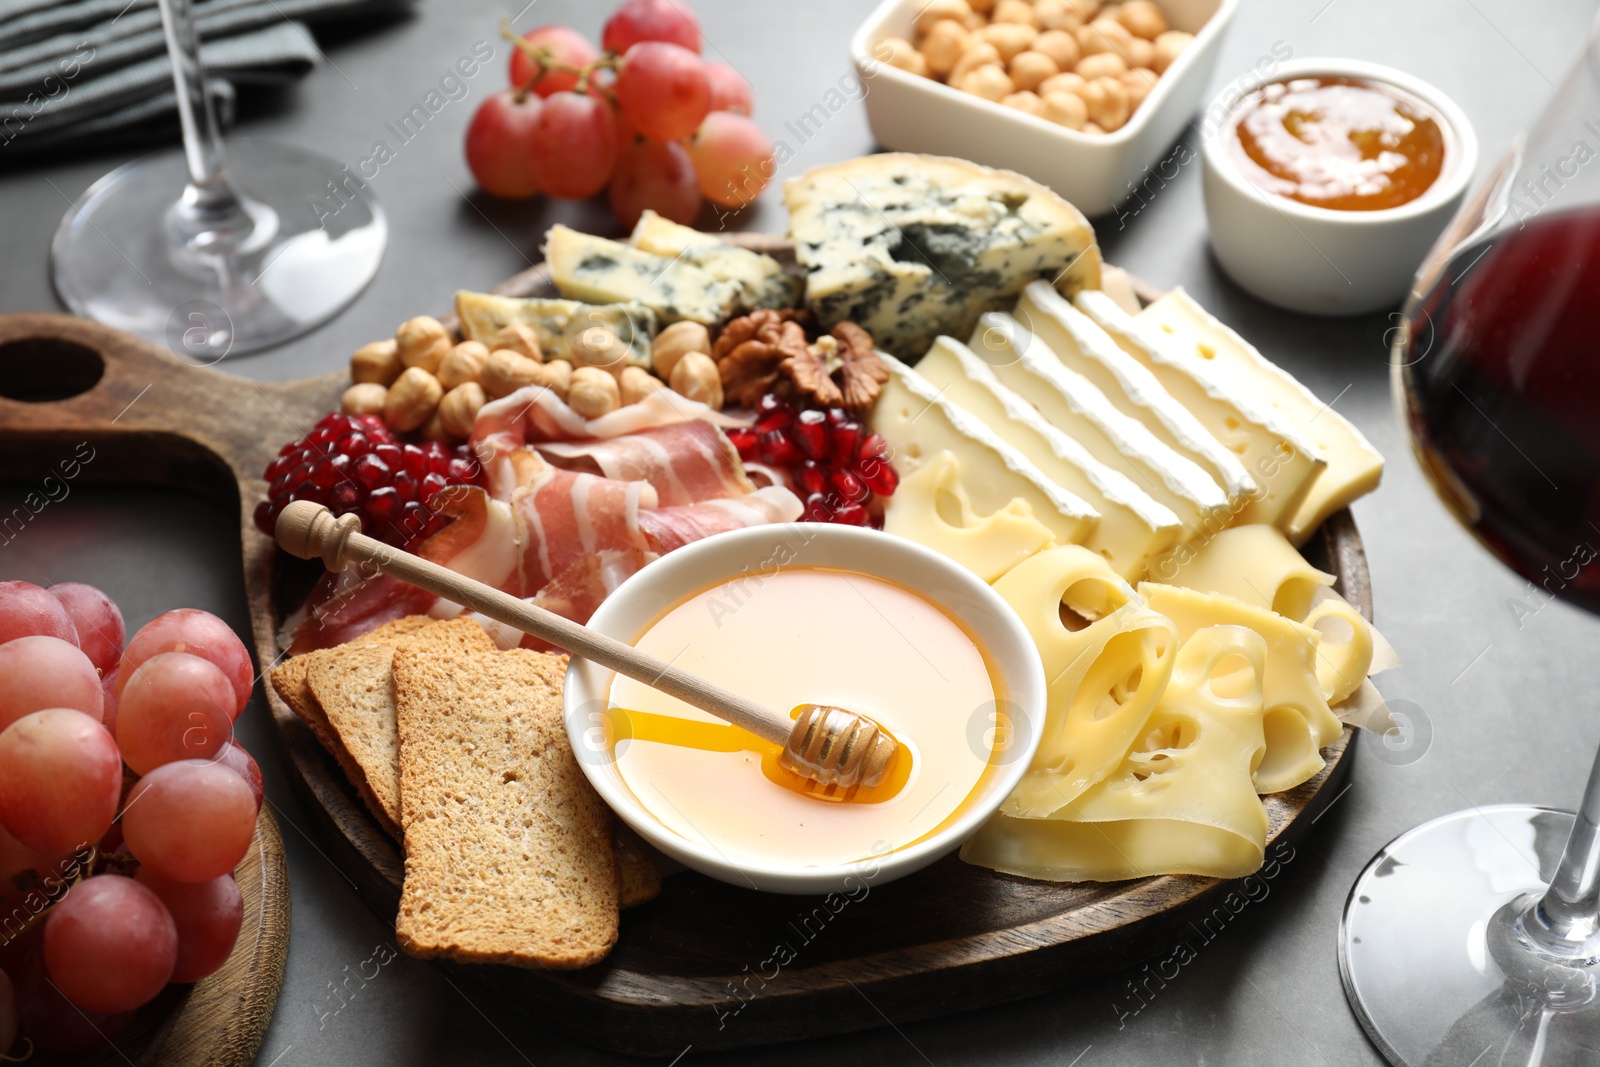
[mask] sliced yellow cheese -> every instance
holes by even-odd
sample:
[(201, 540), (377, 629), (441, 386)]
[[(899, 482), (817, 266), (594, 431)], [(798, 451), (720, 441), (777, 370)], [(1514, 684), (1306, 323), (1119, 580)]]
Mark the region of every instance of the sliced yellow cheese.
[(1332, 712), (1317, 676), (1318, 631), (1261, 607), (1228, 596), (1146, 582), (1137, 589), (1150, 608), (1172, 620), (1181, 643), (1201, 629), (1220, 625), (1249, 627), (1264, 639), (1268, 650), (1264, 677), (1266, 753), (1254, 775), (1258, 793), (1278, 792), (1301, 784), (1325, 765), (1319, 750), (1338, 738), (1344, 728)]
[(949, 337), (939, 337), (916, 370), (941, 390), (943, 396), (984, 422), (1002, 439), (1023, 453), (1052, 481), (1087, 501), (1101, 516), (1083, 544), (1108, 559), (1117, 573), (1131, 582), (1143, 578), (1151, 562), (1175, 544), (1182, 528), (1175, 513), (1149, 496), (1124, 475), (1104, 465), (1073, 439), (1047, 422), (1037, 410), (1000, 382), (988, 365), (963, 344)]
[[(1163, 874), (1191, 874), (1222, 878), (1242, 877), (1260, 868), (1270, 822), (1252, 783), (1252, 770), (1265, 748), (1263, 675), (1268, 654), (1265, 640), (1246, 627), (1218, 626), (1197, 630), (1179, 650), (1170, 680), (1140, 739), (1114, 773), (1047, 819), (1016, 818), (1004, 812), (989, 821), (962, 849), (963, 860), (1013, 874), (1052, 881), (1111, 881)], [(1230, 681), (1227, 687), (1214, 681), (1219, 672)]]
[(1229, 328), (1209, 314), (1180, 288), (1163, 296), (1138, 316), (1178, 341), (1181, 357), (1191, 362), (1203, 360), (1212, 363), (1219, 373), (1258, 398), (1311, 442), (1328, 464), (1327, 468), (1316, 480), (1284, 530), (1295, 544), (1302, 544), (1327, 517), (1377, 487), (1382, 473), (1383, 458), (1359, 430), (1287, 372), (1270, 361)]
[[(1039, 651), (1047, 680), (1047, 713), (1039, 747), (1026, 775), (1001, 809), (1013, 815), (1040, 819), (1068, 804), (1116, 768), (1142, 730), (1170, 675), (1176, 644), (1172, 623), (1147, 608), (1101, 557), (1080, 546), (1057, 547), (1028, 558), (993, 584), (995, 589), (1019, 615)], [(1073, 630), (1063, 624), (1063, 604), (1081, 625)], [(1084, 615), (1094, 615), (1094, 621), (1081, 626)]]
[(1313, 568), (1276, 527), (1254, 523), (1221, 531), (1175, 568), (1175, 573), (1162, 581), (1203, 592), (1219, 593), (1271, 610), (1294, 621), (1304, 622), (1319, 589), (1333, 585), (1334, 576)]
[(1020, 500), (1012, 500), (1004, 509), (979, 517), (960, 483), (961, 460), (948, 449), (927, 458), (919, 468), (901, 481), (885, 514), (885, 532), (913, 540), (965, 566), (986, 582), (993, 582), (1011, 568), (1053, 542), (1053, 533), (1035, 518), (1030, 508)]
[(1183, 539), (1206, 532), (1213, 515), (1227, 515), (1227, 496), (1205, 470), (1169, 449), (1138, 421), (1119, 412), (1099, 389), (1080, 375), (1066, 368), (1041, 339), (1027, 332), (1007, 313), (988, 313), (982, 316), (969, 346), (994, 369), (1000, 381), (1031, 402), (1049, 422), (1074, 439), (1101, 462), (1123, 473), (1153, 498), (1173, 511), (1184, 526)]
[(1372, 670), (1377, 644), (1373, 627), (1353, 606), (1330, 590), (1311, 607), (1303, 621), (1321, 634), (1317, 656), (1317, 679), (1330, 706), (1339, 706), (1359, 690)]
[[(881, 354), (891, 373), (870, 416), (871, 429), (886, 439), (894, 462), (905, 474), (915, 471), (924, 461), (946, 450), (954, 454), (960, 462), (960, 483), (974, 511), (982, 517), (1007, 510), (1014, 500), (1020, 500), (1061, 543), (1076, 543), (1088, 535), (1099, 516), (1089, 504), (1049, 480), (1032, 462), (993, 433), (985, 424), (939, 395), (939, 390), (905, 364), (885, 353)], [(895, 496), (886, 501), (886, 521), (896, 506)]]
[(1237, 524), (1266, 523), (1286, 530), (1327, 464), (1320, 450), (1288, 419), (1275, 412), (1264, 399), (1256, 397), (1249, 381), (1239, 381), (1239, 375), (1226, 373), (1209, 361), (1186, 358), (1184, 345), (1141, 315), (1136, 320), (1102, 294), (1086, 293), (1074, 305), (1102, 328), (1124, 351), (1152, 372), (1165, 388), (1221, 442), (1238, 455), (1258, 485), (1258, 494), (1232, 517)]
[(1122, 413), (1139, 421), (1164, 443), (1208, 472), (1228, 496), (1230, 512), (1241, 510), (1257, 490), (1257, 484), (1236, 454), (1228, 449), (1163, 387), (1152, 372), (1123, 350), (1109, 334), (1048, 284), (1029, 283), (1012, 316), (1043, 340), (1063, 363), (1098, 387)]

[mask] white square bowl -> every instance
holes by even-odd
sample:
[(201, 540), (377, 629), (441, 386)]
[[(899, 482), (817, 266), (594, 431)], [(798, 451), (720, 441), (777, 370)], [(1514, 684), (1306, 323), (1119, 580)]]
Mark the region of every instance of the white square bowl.
[(885, 0), (856, 32), (851, 41), (852, 59), (867, 91), (864, 100), (871, 130), (878, 144), (890, 150), (952, 156), (1020, 173), (1051, 187), (1090, 217), (1107, 213), (1133, 192), (1143, 172), (1173, 143), (1199, 107), (1215, 65), (1221, 37), (1237, 8), (1239, 0), (1160, 0), (1173, 28), (1196, 34), (1193, 44), (1171, 65), (1124, 127), (1109, 134), (1084, 134), (885, 64), (873, 56), (873, 45), (887, 37), (913, 38), (913, 19), (927, 0)]

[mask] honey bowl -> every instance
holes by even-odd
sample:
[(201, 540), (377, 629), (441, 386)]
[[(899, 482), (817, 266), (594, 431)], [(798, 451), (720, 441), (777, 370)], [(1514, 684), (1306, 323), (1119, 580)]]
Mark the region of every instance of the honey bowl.
[(678, 549), (630, 577), (609, 596), (588, 625), (754, 700), (789, 712), (809, 703), (831, 704), (868, 715), (897, 740), (898, 753), (883, 781), (846, 801), (818, 795), (777, 766), (776, 746), (587, 660), (575, 658), (568, 669), (564, 698), (567, 732), (586, 777), (615, 813), (654, 847), (694, 870), (737, 886), (792, 895), (850, 892), (908, 875), (957, 849), (1015, 788), (1038, 747), (1047, 689), (1038, 652), (1016, 613), (978, 577), (948, 559), (908, 541), (871, 530), (820, 524), (777, 524), (725, 533)]

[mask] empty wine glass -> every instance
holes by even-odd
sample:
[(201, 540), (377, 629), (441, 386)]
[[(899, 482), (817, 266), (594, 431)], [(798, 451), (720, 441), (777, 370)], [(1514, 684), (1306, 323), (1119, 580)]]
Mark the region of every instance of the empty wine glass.
[[(1600, 53), (1594, 28), (1578, 62), (1534, 126), (1444, 234), (1420, 272), (1391, 356), (1397, 396), (1417, 456), (1438, 495), (1479, 541), (1514, 571), (1590, 612), (1600, 612), (1600, 246)], [(1348, 901), (1340, 934), (1340, 969), (1352, 1007), (1374, 1043), (1394, 1065), (1595, 1064), (1600, 1061), (1600, 770), (1598, 758), (1577, 814), (1521, 804), (1472, 808), (1417, 826), (1386, 846), (1359, 877)]]
[(129, 163), (99, 179), (80, 196), (61, 222), (52, 245), (52, 280), (64, 304), (75, 313), (167, 345), (177, 354), (203, 364), (281, 343), (329, 319), (355, 298), (375, 274), (386, 242), (386, 221), (374, 194), (357, 175), (333, 159), (286, 145), (240, 139), (224, 149), (201, 58), (192, 0), (158, 0), (184, 137), (182, 152), (152, 155)]

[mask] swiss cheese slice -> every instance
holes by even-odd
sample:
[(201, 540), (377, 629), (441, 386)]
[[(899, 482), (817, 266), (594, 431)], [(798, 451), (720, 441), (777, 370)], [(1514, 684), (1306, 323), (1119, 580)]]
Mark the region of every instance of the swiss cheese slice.
[(1289, 530), (1294, 516), (1327, 465), (1320, 449), (1295, 424), (1256, 395), (1250, 384), (1206, 361), (1187, 357), (1179, 341), (1142, 316), (1134, 319), (1103, 294), (1083, 293), (1074, 304), (1098, 325), (1127, 353), (1151, 371), (1175, 399), (1185, 406), (1217, 439), (1237, 454), (1258, 484), (1258, 494), (1236, 513), (1232, 521), (1242, 524), (1265, 523)]
[[(910, 474), (926, 460), (948, 450), (960, 461), (960, 484), (976, 514), (984, 516), (1008, 510), (1014, 500), (1021, 500), (1061, 543), (1077, 543), (1092, 530), (1099, 516), (1089, 504), (1048, 479), (1035, 465), (976, 418), (941, 396), (937, 387), (891, 355), (880, 354), (891, 373), (870, 416), (871, 428), (887, 440), (895, 465)], [(893, 496), (886, 501), (886, 524), (897, 503)]]
[(1205, 469), (1227, 494), (1230, 512), (1241, 510), (1257, 490), (1257, 484), (1236, 454), (1228, 449), (1163, 387), (1152, 372), (1123, 350), (1108, 333), (1051, 287), (1036, 282), (1028, 285), (1012, 317), (1039, 337), (1064, 364), (1090, 381), (1124, 414), (1139, 421), (1167, 446)]
[(1163, 581), (1203, 592), (1219, 593), (1271, 610), (1297, 622), (1304, 622), (1319, 589), (1334, 584), (1334, 576), (1313, 568), (1276, 527), (1254, 523), (1221, 531), (1176, 567), (1176, 573)]
[(1000, 382), (988, 365), (963, 344), (949, 337), (940, 337), (916, 368), (949, 399), (987, 424), (999, 437), (1030, 458), (1048, 478), (1082, 498), (1099, 512), (1100, 519), (1083, 544), (1108, 559), (1118, 574), (1131, 582), (1143, 578), (1151, 562), (1176, 543), (1182, 528), (1175, 513), (1149, 496), (1126, 476), (1104, 465), (1073, 439), (1047, 422), (1038, 410)]
[(992, 582), (1022, 561), (1052, 543), (1055, 536), (1020, 499), (1014, 499), (1002, 509), (982, 517), (975, 512), (961, 482), (961, 460), (948, 449), (925, 459), (919, 468), (901, 480), (885, 513), (885, 532), (915, 541), (965, 566), (986, 582)]
[(1378, 486), (1383, 466), (1383, 458), (1360, 431), (1286, 371), (1271, 362), (1234, 332), (1200, 307), (1183, 289), (1176, 289), (1154, 303), (1138, 316), (1177, 341), (1180, 357), (1190, 362), (1207, 361), (1242, 391), (1249, 391), (1309, 440), (1327, 462), (1327, 468), (1317, 478), (1284, 530), (1293, 542), (1301, 545), (1327, 517)]
[(1042, 339), (1026, 331), (1007, 313), (990, 313), (982, 316), (969, 346), (994, 369), (1000, 381), (1033, 403), (1048, 421), (1073, 438), (1101, 462), (1123, 473), (1153, 498), (1172, 510), (1184, 526), (1183, 538), (1198, 536), (1208, 529), (1218, 515), (1227, 516), (1228, 496), (1202, 468), (1167, 447), (1139, 422), (1119, 412), (1096, 386), (1063, 365)]

